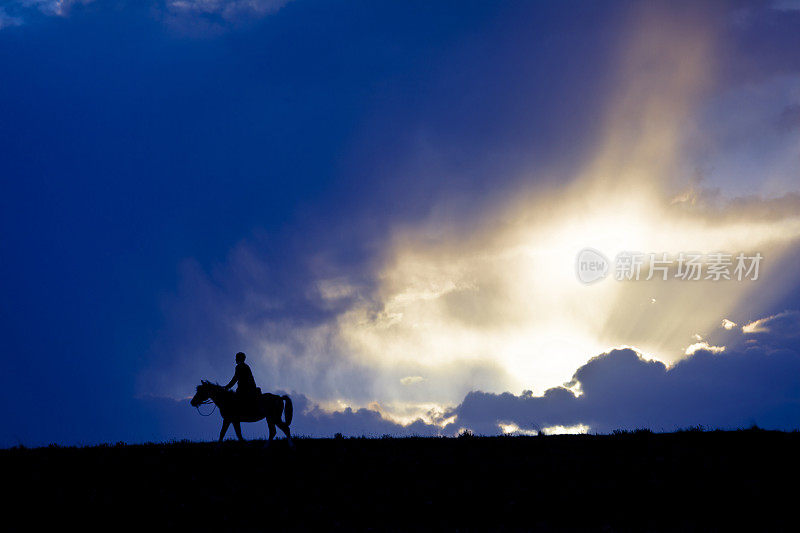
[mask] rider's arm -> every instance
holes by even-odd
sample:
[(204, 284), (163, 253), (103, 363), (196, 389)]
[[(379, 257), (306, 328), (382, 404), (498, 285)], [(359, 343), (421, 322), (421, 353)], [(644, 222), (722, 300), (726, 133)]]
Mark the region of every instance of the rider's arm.
[(225, 386), (226, 389), (230, 389), (238, 380), (238, 368), (230, 382)]

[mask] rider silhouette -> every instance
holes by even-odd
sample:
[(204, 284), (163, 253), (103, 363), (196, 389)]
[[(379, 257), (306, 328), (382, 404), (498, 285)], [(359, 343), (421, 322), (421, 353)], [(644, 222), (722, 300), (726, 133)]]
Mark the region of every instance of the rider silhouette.
[(238, 382), (236, 393), (241, 399), (253, 399), (257, 397), (259, 390), (256, 385), (252, 372), (248, 365), (244, 362), (246, 357), (243, 352), (238, 352), (235, 357), (236, 361), (235, 373), (232, 379), (224, 388), (229, 389)]

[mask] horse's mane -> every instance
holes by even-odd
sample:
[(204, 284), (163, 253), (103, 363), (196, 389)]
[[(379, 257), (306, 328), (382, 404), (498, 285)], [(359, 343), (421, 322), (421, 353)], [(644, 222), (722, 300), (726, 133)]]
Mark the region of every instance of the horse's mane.
[(201, 387), (210, 387), (223, 391), (227, 392), (227, 389), (223, 386), (215, 382), (211, 382), (206, 380), (202, 380), (200, 385), (197, 386), (197, 388), (198, 392)]

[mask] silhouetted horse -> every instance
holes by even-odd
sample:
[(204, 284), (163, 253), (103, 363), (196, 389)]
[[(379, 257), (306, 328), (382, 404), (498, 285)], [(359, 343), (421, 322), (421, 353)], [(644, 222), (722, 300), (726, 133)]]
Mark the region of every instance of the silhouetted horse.
[[(235, 393), (218, 384), (203, 380), (197, 388), (196, 393), (190, 402), (192, 406), (196, 407), (211, 400), (218, 407), (223, 420), (219, 441), (221, 444), (230, 424), (233, 424), (237, 436), (240, 441), (245, 441), (241, 433), (240, 422), (256, 422), (266, 418), (269, 431), (269, 439), (267, 445), (272, 441), (276, 433), (276, 424), (286, 435), (289, 446), (293, 446), (290, 433), (289, 425), (292, 419), (293, 411), (292, 400), (286, 395), (280, 396), (268, 393), (250, 398), (242, 398)], [(284, 412), (284, 421), (280, 419)]]

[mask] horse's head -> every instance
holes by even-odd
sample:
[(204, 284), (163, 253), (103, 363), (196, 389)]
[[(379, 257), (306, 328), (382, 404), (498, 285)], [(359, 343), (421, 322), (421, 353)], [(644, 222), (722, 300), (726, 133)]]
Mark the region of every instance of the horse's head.
[(212, 385), (210, 382), (203, 380), (200, 385), (196, 389), (196, 393), (189, 403), (194, 407), (197, 407), (207, 401), (211, 396), (212, 389)]

